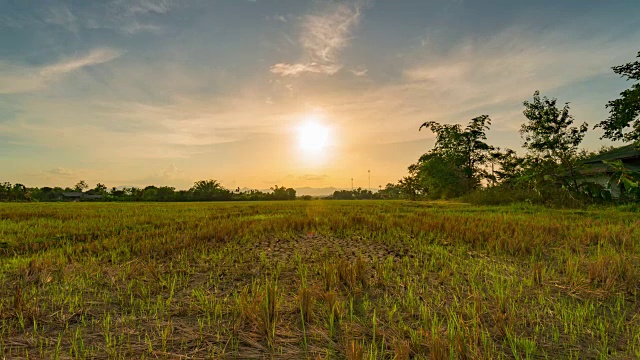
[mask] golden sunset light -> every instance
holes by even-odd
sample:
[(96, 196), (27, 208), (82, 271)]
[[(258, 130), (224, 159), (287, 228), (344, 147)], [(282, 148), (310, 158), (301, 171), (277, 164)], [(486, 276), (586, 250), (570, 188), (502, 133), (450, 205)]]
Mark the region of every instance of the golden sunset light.
[(331, 134), (330, 130), (327, 125), (323, 124), (316, 116), (311, 116), (301, 124), (298, 129), (298, 145), (304, 152), (306, 154), (310, 156), (316, 156), (327, 150), (327, 146), (329, 145)]
[(0, 0), (0, 360), (9, 359), (382, 359), (640, 359), (640, 12), (640, 0), (56, 0)]

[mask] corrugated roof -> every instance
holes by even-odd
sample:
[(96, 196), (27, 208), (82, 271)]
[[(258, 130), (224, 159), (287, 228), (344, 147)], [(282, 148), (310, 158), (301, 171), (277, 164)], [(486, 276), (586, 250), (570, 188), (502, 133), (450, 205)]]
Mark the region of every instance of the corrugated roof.
[(78, 197), (82, 196), (83, 193), (81, 192), (63, 192), (62, 195), (68, 197)]
[(640, 158), (640, 150), (636, 146), (632, 144), (614, 149), (605, 153), (597, 155), (588, 159), (584, 161), (584, 164), (600, 163), (603, 161), (612, 161), (620, 159), (622, 160), (627, 159)]

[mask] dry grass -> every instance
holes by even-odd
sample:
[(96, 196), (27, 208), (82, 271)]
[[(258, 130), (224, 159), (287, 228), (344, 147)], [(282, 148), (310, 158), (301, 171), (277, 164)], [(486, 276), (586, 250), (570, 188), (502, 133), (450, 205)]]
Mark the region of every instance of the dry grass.
[(640, 358), (640, 310), (637, 299), (640, 279), (640, 221), (636, 214), (615, 210), (562, 211), (528, 207), (476, 207), (453, 203), (310, 201), (306, 202), (175, 204), (2, 204), (0, 215), (0, 358), (240, 358), (337, 359), (618, 358)]

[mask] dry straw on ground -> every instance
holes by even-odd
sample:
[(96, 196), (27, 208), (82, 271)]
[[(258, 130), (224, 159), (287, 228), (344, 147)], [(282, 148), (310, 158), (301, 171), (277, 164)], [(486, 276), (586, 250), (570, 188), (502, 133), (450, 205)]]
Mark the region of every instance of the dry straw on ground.
[(218, 358), (348, 359), (609, 358), (640, 358), (640, 314), (637, 298), (640, 276), (640, 219), (636, 214), (610, 208), (574, 211), (521, 207), (474, 207), (455, 203), (302, 201), (262, 203), (160, 204), (4, 204), (0, 212), (0, 306), (0, 358), (166, 358), (185, 359)]

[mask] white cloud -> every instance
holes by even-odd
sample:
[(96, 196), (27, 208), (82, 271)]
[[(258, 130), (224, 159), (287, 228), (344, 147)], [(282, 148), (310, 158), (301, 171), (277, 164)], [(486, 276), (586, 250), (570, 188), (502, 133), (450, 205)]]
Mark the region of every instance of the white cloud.
[(127, 24), (126, 24), (119, 28), (119, 30), (127, 34), (135, 34), (141, 32), (155, 33), (159, 33), (164, 29), (157, 25), (140, 23), (137, 21), (133, 21)]
[(359, 24), (365, 1), (359, 0), (353, 0), (340, 3), (325, 3), (318, 12), (305, 16), (302, 21), (302, 29), (298, 41), (305, 51), (305, 60), (295, 64), (283, 63), (277, 64), (271, 67), (271, 72), (283, 76), (297, 76), (304, 73), (316, 73), (332, 75), (338, 72), (343, 67), (339, 63), (338, 58), (341, 50), (348, 46), (352, 38), (353, 29)]
[(42, 76), (52, 76), (58, 74), (66, 73), (74, 71), (86, 66), (90, 66), (107, 62), (119, 57), (121, 53), (112, 49), (106, 48), (99, 49), (95, 49), (83, 56), (71, 58), (52, 65), (46, 66), (39, 71)]
[(339, 51), (346, 47), (351, 39), (351, 34), (353, 29), (359, 22), (363, 3), (359, 1), (333, 4), (319, 14), (312, 14), (305, 17), (302, 33), (300, 37), (300, 42), (307, 51), (311, 54), (314, 61), (335, 62)]
[(39, 67), (32, 67), (19, 64), (0, 62), (0, 94), (14, 94), (35, 91), (44, 88), (51, 82), (64, 75), (78, 70), (84, 67), (95, 65), (111, 61), (122, 55), (119, 51), (107, 48), (99, 48), (91, 51), (85, 55), (73, 57), (60, 61), (56, 63)]
[(341, 68), (341, 66), (334, 64), (330, 64), (324, 65), (320, 64), (313, 62), (315, 63), (301, 64), (289, 64), (283, 63), (277, 64), (272, 66), (271, 72), (283, 76), (298, 76), (304, 73), (312, 73), (332, 75), (339, 71)]
[(126, 9), (127, 13), (132, 15), (152, 13), (163, 14), (167, 13), (171, 8), (171, 2), (167, 0), (139, 0), (135, 1), (129, 1), (121, 3)]
[[(518, 103), (530, 97), (534, 90), (548, 91), (584, 80), (600, 74), (610, 73), (610, 67), (623, 60), (619, 49), (634, 47), (630, 38), (622, 38), (615, 40), (605, 36), (586, 39), (581, 39), (573, 34), (557, 31), (535, 33), (527, 29), (512, 28), (489, 38), (471, 38), (447, 51), (434, 56), (429, 52), (428, 43), (420, 60), (413, 66), (404, 71), (404, 88), (412, 90), (415, 95), (422, 94), (423, 101), (462, 110)], [(425, 100), (424, 94), (429, 94), (429, 100)]]
[(183, 171), (178, 168), (175, 164), (172, 163), (162, 171), (161, 176), (161, 177), (165, 179), (174, 180), (181, 177), (183, 175)]
[(61, 176), (66, 177), (74, 176), (76, 173), (73, 171), (69, 169), (61, 167), (56, 167), (58, 168), (51, 169), (47, 171), (44, 171), (44, 173), (51, 175)]
[(130, 35), (141, 32), (148, 32), (157, 33), (161, 30), (161, 26), (149, 22), (149, 15), (166, 15), (175, 7), (173, 1), (169, 0), (111, 0), (98, 2), (87, 7), (75, 7), (53, 2), (46, 6), (35, 7), (33, 15), (16, 14), (6, 15), (0, 15), (0, 27), (17, 28), (27, 28), (37, 26), (56, 26), (78, 35), (85, 29), (106, 29), (116, 31)]
[(357, 69), (351, 69), (350, 72), (356, 76), (361, 77), (366, 76), (368, 72), (368, 69), (363, 68), (359, 68)]

